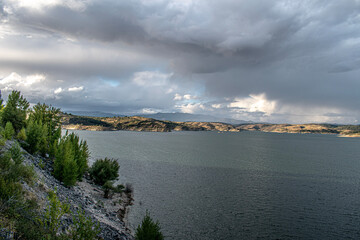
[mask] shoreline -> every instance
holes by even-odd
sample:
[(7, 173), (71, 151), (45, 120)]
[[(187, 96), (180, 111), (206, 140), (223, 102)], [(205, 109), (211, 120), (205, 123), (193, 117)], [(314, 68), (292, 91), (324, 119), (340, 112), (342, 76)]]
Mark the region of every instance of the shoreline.
[(195, 132), (201, 131), (199, 132), (220, 132), (218, 133), (227, 132), (258, 132), (275, 133), (284, 134), (282, 133), (295, 134), (316, 134), (333, 135), (337, 135), (337, 137), (351, 138), (355, 138), (360, 137), (360, 133), (352, 133), (348, 134), (328, 132), (319, 132), (313, 131), (315, 132), (307, 131), (281, 131), (253, 130), (255, 129), (247, 130), (243, 129), (239, 130), (233, 130), (235, 129), (227, 130), (221, 130), (213, 129), (209, 130), (205, 129), (197, 130), (187, 130), (181, 129), (183, 130), (174, 129), (170, 131), (158, 131), (158, 129), (146, 130), (148, 129), (123, 129), (107, 128), (100, 126), (88, 126), (77, 124), (79, 125), (62, 125), (62, 129), (65, 130), (69, 130), (92, 131), (120, 131), (143, 132), (179, 132), (183, 131), (186, 132), (190, 131)]

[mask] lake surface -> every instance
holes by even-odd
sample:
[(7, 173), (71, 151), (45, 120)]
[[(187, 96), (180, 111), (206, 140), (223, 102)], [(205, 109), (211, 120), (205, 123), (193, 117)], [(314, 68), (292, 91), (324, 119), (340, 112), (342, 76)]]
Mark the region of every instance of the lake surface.
[(93, 159), (106, 157), (117, 158), (120, 164), (120, 183), (131, 182), (135, 190), (135, 202), (129, 217), (130, 227), (134, 229), (139, 224), (147, 208), (153, 218), (159, 220), (164, 234), (168, 239), (360, 239), (360, 138), (341, 138), (331, 135), (282, 134), (255, 132), (227, 133), (207, 132), (186, 132), (154, 133), (121, 131), (115, 132), (101, 132), (75, 131), (79, 136), (87, 141)]

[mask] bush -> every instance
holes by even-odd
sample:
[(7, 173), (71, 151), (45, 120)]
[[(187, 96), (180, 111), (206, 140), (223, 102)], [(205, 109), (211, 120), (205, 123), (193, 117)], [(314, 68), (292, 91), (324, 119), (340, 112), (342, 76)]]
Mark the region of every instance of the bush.
[(60, 226), (62, 216), (68, 213), (70, 213), (70, 208), (68, 204), (64, 203), (61, 202), (58, 198), (56, 194), (56, 191), (51, 191), (48, 196), (49, 204), (45, 211), (44, 216), (43, 214), (42, 218), (38, 219), (39, 223), (50, 235), (51, 236), (55, 236)]
[(108, 181), (116, 180), (118, 178), (119, 174), (118, 172), (120, 167), (117, 161), (113, 159), (110, 159), (106, 158), (104, 159), (100, 159), (96, 160), (94, 164), (92, 166), (89, 171), (91, 177), (94, 181), (95, 183), (99, 185), (103, 185)]
[(78, 210), (76, 215), (73, 216), (73, 222), (74, 224), (71, 232), (72, 240), (93, 240), (98, 239), (97, 236), (100, 232), (100, 224), (93, 221), (90, 217), (86, 217), (84, 211), (82, 210)]
[(4, 138), (8, 140), (12, 139), (13, 135), (14, 137), (15, 131), (13, 127), (11, 122), (7, 122), (5, 126), (4, 134)]
[(148, 212), (149, 211), (147, 211), (145, 216), (142, 221), (141, 226), (140, 224), (136, 230), (135, 237), (136, 240), (160, 240), (164, 239), (163, 235), (160, 230), (159, 222), (154, 222), (151, 218)]
[(123, 191), (124, 187), (124, 186), (120, 184), (121, 185), (113, 186), (113, 182), (111, 181), (107, 181), (107, 183), (106, 181), (102, 187), (104, 191), (104, 198), (110, 198), (113, 192), (114, 193), (121, 193)]

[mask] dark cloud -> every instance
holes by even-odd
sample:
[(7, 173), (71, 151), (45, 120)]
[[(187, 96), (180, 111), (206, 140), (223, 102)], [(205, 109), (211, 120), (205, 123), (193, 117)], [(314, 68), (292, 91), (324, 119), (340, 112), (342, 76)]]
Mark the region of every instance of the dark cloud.
[[(271, 121), (283, 121), (287, 119), (311, 121), (311, 114), (316, 121), (339, 121), (339, 115), (348, 116), (342, 121), (354, 121), (359, 119), (358, 103), (360, 102), (358, 74), (360, 59), (359, 1), (352, 0), (338, 1), (248, 1), (244, 0), (204, 1), (109, 1), (71, 1), (52, 4), (41, 1), (28, 2), (7, 0), (0, 4), (0, 17), (7, 15), (0, 28), (0, 37), (4, 35), (0, 42), (0, 73), (5, 77), (14, 71), (23, 76), (39, 73), (46, 75), (49, 82), (46, 86), (54, 92), (57, 88), (67, 89), (78, 86), (85, 87), (75, 98), (67, 91), (46, 98), (67, 107), (101, 108), (108, 107), (107, 111), (140, 111), (145, 108), (206, 112), (238, 117), (248, 117), (252, 120), (266, 118)], [(134, 85), (134, 75), (140, 72), (160, 72), (168, 76), (165, 84), (160, 87), (156, 85)], [(196, 98), (179, 101), (173, 99), (175, 93), (196, 95)], [(39, 94), (32, 92), (35, 100)], [(228, 107), (237, 101), (236, 107)], [(149, 77), (148, 82), (157, 81)], [(89, 97), (97, 100), (90, 102)], [(125, 97), (118, 97), (119, 93)]]

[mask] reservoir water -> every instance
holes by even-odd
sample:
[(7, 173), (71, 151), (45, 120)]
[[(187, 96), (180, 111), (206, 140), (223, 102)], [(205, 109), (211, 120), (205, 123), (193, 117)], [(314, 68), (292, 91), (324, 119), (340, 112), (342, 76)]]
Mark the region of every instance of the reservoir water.
[(97, 158), (109, 157), (118, 159), (120, 166), (120, 183), (130, 182), (134, 186), (135, 202), (130, 211), (129, 222), (131, 228), (136, 228), (147, 210), (159, 221), (166, 239), (360, 239), (360, 138), (340, 138), (334, 135), (281, 134), (256, 132), (227, 133), (207, 132), (182, 132), (158, 133), (117, 131), (113, 132), (101, 132), (75, 131), (79, 136), (87, 141), (91, 152), (92, 161)]

